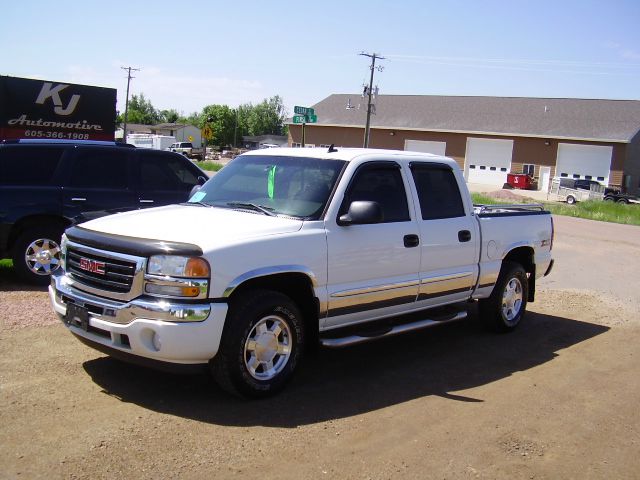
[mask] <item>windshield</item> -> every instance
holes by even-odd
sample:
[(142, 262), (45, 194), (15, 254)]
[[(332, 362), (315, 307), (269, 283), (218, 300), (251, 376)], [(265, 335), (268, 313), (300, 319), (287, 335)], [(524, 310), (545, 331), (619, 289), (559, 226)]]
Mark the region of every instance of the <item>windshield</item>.
[(227, 208), (244, 209), (266, 213), (312, 219), (318, 219), (322, 213), (345, 162), (340, 160), (330, 160), (301, 157), (244, 155), (236, 158), (221, 170), (190, 198), (189, 202)]

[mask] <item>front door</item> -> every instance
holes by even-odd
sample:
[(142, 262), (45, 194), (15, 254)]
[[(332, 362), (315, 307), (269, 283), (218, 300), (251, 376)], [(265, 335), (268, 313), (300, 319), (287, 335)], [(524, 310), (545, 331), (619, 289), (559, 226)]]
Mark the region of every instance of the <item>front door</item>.
[(383, 221), (375, 224), (339, 226), (335, 218), (327, 220), (328, 266), (328, 316), (323, 327), (332, 328), (388, 315), (405, 310), (407, 305), (415, 302), (418, 289), (418, 271), (420, 263), (420, 249), (417, 243), (417, 226), (409, 211), (406, 183), (399, 165), (394, 162), (371, 162), (362, 165), (355, 174), (345, 194), (338, 217), (346, 212), (351, 202), (361, 200), (379, 202), (383, 212)]

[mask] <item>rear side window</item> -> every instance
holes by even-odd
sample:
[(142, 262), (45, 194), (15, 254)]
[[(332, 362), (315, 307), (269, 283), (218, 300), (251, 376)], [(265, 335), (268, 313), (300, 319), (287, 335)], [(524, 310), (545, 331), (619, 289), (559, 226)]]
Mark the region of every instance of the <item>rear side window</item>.
[(53, 179), (54, 174), (60, 162), (64, 149), (60, 147), (30, 146), (7, 146), (0, 149), (0, 185), (50, 185)]
[(445, 165), (424, 165), (412, 164), (411, 169), (418, 195), (423, 220), (442, 219), (460, 217), (465, 215), (462, 199), (453, 171)]
[(104, 149), (83, 149), (78, 151), (74, 161), (69, 184), (71, 187), (82, 188), (105, 189), (126, 189), (128, 185), (127, 158), (129, 152)]
[(169, 190), (188, 191), (198, 183), (198, 179), (194, 172), (189, 168), (189, 162), (181, 158), (174, 155), (167, 155), (150, 152), (141, 153), (138, 161), (141, 187), (145, 190)]

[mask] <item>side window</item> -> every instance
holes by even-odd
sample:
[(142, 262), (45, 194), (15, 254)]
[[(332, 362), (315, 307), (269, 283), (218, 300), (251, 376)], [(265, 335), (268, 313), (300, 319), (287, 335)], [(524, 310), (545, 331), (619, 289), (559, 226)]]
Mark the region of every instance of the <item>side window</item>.
[(128, 177), (127, 166), (128, 152), (123, 150), (121, 151), (114, 149), (79, 149), (75, 158), (69, 183), (70, 187), (83, 188), (108, 189), (126, 189), (128, 186)]
[(144, 152), (140, 154), (138, 162), (140, 178), (140, 185), (143, 190), (162, 190), (185, 191), (190, 190), (197, 182), (197, 178), (195, 174), (189, 170), (187, 166), (181, 158), (177, 158), (173, 155), (165, 155), (152, 152)]
[(384, 223), (409, 221), (410, 219), (406, 193), (400, 169), (397, 165), (389, 164), (374, 164), (364, 167), (357, 171), (347, 192), (339, 215), (346, 213), (352, 201), (376, 201), (382, 207)]
[(446, 166), (442, 165), (419, 165), (413, 164), (411, 169), (418, 195), (423, 220), (427, 220), (460, 217), (465, 215), (462, 199), (459, 188), (452, 170)]
[(33, 186), (44, 185), (50, 185), (54, 174), (59, 164), (64, 149), (59, 147), (21, 146), (7, 146), (0, 149), (0, 185), (29, 185)]

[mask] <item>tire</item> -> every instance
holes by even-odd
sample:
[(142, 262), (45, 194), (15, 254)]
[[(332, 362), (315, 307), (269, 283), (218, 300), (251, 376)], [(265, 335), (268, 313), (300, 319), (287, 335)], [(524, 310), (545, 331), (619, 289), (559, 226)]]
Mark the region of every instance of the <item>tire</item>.
[(25, 282), (36, 285), (48, 285), (50, 281), (50, 274), (61, 268), (61, 254), (60, 245), (63, 228), (51, 225), (28, 229), (18, 236), (14, 245), (12, 258), (15, 271), (18, 277)]
[(621, 198), (617, 200), (617, 203), (622, 204), (628, 204), (628, 201), (626, 199), (622, 198)]
[(499, 332), (509, 332), (514, 330), (520, 323), (526, 311), (528, 292), (528, 279), (525, 270), (519, 263), (505, 262), (502, 267), (498, 280), (490, 297), (479, 301), (479, 314), (489, 329)]
[(304, 324), (302, 315), (296, 304), (288, 297), (278, 292), (266, 290), (254, 290), (243, 293), (231, 302), (219, 350), (211, 362), (211, 368), (214, 379), (224, 390), (242, 397), (263, 398), (274, 394), (281, 390), (292, 377), (304, 351)]
[(614, 202), (615, 201), (613, 197), (607, 196), (605, 196), (604, 199), (604, 201), (610, 202)]
[(567, 204), (572, 205), (576, 203), (576, 198), (574, 196), (570, 195), (568, 195), (566, 199)]

